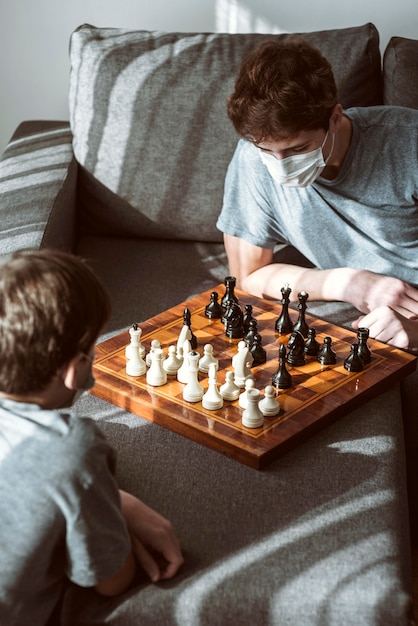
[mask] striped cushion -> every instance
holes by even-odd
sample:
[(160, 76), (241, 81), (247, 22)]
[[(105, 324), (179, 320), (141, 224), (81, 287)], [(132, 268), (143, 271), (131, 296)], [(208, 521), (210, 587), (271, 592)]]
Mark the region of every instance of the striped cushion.
[[(59, 203), (62, 194), (75, 192), (75, 177), (76, 165), (73, 159), (71, 142), (72, 138), (68, 123), (30, 123), (26, 122), (20, 126), (6, 149), (0, 164), (0, 255), (4, 257), (22, 248), (59, 247), (69, 249), (72, 245), (74, 215), (64, 212)], [(68, 177), (73, 172), (73, 181)]]
[[(81, 165), (80, 188), (86, 229), (94, 233), (187, 239), (199, 241), (221, 241), (221, 236), (214, 225), (222, 202), (224, 175), (238, 139), (225, 112), (225, 99), (232, 90), (239, 65), (245, 52), (260, 40), (273, 35), (168, 33), (95, 28), (85, 24), (73, 33), (71, 40), (70, 116), (76, 158)], [(306, 34), (306, 38), (321, 49), (333, 64), (344, 106), (377, 104), (381, 97), (380, 55), (377, 30), (369, 24), (361, 27)]]

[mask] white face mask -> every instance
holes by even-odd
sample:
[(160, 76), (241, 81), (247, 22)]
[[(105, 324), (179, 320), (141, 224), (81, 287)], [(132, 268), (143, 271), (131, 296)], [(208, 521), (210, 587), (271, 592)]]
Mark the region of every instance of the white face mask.
[(295, 187), (305, 187), (311, 184), (321, 174), (327, 163), (332, 153), (334, 147), (335, 135), (332, 135), (332, 145), (331, 150), (326, 160), (324, 159), (322, 150), (326, 142), (328, 135), (328, 130), (322, 144), (319, 148), (309, 152), (292, 156), (282, 159), (277, 159), (274, 155), (265, 153), (260, 149), (259, 153), (262, 161), (267, 168), (272, 177), (280, 184)]

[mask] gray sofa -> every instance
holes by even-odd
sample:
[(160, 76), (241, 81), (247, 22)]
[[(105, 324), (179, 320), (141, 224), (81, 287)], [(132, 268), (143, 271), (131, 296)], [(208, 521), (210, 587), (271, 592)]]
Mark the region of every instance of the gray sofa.
[[(140, 574), (133, 589), (116, 599), (104, 599), (91, 590), (69, 585), (63, 605), (63, 623), (72, 626), (107, 624), (126, 626), (282, 625), (407, 625), (411, 619), (410, 551), (405, 450), (417, 445), (414, 396), (416, 381), (412, 377), (334, 423), (260, 472), (252, 469), (86, 394), (78, 403), (78, 412), (96, 420), (118, 452), (117, 476), (121, 487), (139, 496), (173, 521), (185, 551), (185, 565), (174, 580), (153, 586)], [(238, 140), (225, 114), (225, 102), (244, 52), (266, 35), (250, 34), (168, 33), (96, 28), (84, 25), (71, 35), (70, 121), (25, 121), (18, 127), (0, 163), (0, 255), (25, 247), (61, 247), (88, 258), (112, 293), (113, 314), (103, 339), (223, 281), (228, 272), (222, 238), (215, 225), (222, 201), (224, 174)], [(390, 42), (381, 61), (378, 33), (372, 24), (305, 35), (327, 55), (334, 69), (343, 106), (385, 104), (418, 107), (418, 42), (395, 37)], [(311, 303), (309, 312), (347, 325), (357, 312), (340, 303)], [(307, 263), (294, 248), (277, 249), (278, 259)]]

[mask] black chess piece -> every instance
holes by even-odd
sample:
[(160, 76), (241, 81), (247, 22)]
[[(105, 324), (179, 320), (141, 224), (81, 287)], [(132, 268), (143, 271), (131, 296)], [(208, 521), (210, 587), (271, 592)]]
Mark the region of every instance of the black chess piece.
[(287, 357), (287, 361), (289, 365), (298, 366), (304, 365), (306, 363), (305, 352), (305, 341), (303, 335), (298, 331), (293, 331), (290, 336), (288, 346), (289, 351)]
[(358, 346), (358, 354), (364, 366), (371, 362), (372, 357), (371, 352), (369, 348), (367, 343), (369, 336), (369, 329), (362, 327), (357, 330)]
[(223, 313), (223, 309), (221, 305), (218, 301), (218, 293), (215, 291), (210, 294), (210, 301), (205, 308), (205, 316), (211, 319), (218, 319), (222, 318)]
[(192, 350), (196, 350), (197, 346), (197, 339), (192, 330), (191, 325), (191, 314), (190, 309), (186, 307), (183, 314), (183, 319), (184, 325), (187, 325), (190, 331), (191, 335), (190, 342)]
[(302, 334), (304, 338), (308, 338), (309, 327), (306, 321), (305, 314), (307, 307), (306, 303), (309, 297), (309, 293), (303, 291), (298, 294), (299, 303), (298, 306), (299, 314), (298, 318), (293, 328), (294, 331), (298, 331)]
[(276, 321), (275, 325), (275, 329), (278, 333), (283, 334), (290, 334), (293, 330), (293, 324), (289, 312), (290, 295), (291, 291), (290, 287), (286, 286), (281, 288), (282, 296), (281, 305), (282, 303), (282, 309), (281, 314)]
[(230, 338), (243, 338), (244, 333), (243, 322), (243, 313), (238, 303), (231, 299), (228, 303), (227, 308), (225, 314), (223, 318), (225, 325), (225, 334)]
[(221, 306), (225, 309), (227, 305), (228, 301), (232, 300), (239, 304), (239, 300), (235, 293), (236, 278), (232, 276), (227, 276), (224, 281), (225, 287), (225, 292), (221, 300)]
[(248, 332), (249, 328), (250, 322), (255, 319), (253, 316), (252, 311), (253, 313), (253, 308), (251, 304), (246, 304), (244, 308), (244, 316), (243, 320), (244, 330), (245, 335)]
[(292, 376), (288, 371), (286, 367), (286, 346), (283, 344), (281, 344), (279, 350), (279, 364), (278, 368), (276, 372), (272, 378), (272, 385), (279, 389), (289, 389), (292, 385)]
[(267, 357), (266, 350), (262, 346), (262, 338), (260, 334), (256, 333), (253, 338), (252, 344), (250, 348), (250, 353), (253, 357), (253, 361), (252, 366), (262, 365), (260, 364), (266, 363)]
[(332, 347), (332, 338), (328, 336), (324, 338), (324, 342), (317, 355), (318, 362), (324, 365), (331, 365), (336, 363), (336, 354)]
[(359, 344), (351, 344), (351, 350), (349, 355), (344, 361), (344, 368), (351, 372), (360, 372), (363, 368), (363, 363), (358, 353)]
[(308, 332), (308, 336), (305, 342), (305, 351), (306, 355), (311, 356), (317, 356), (318, 352), (319, 352), (320, 346), (316, 338), (316, 331), (314, 328), (310, 328)]
[(253, 319), (250, 322), (249, 327), (247, 333), (245, 333), (243, 338), (247, 345), (247, 347), (251, 349), (254, 339), (255, 335), (258, 333), (257, 326), (257, 320)]

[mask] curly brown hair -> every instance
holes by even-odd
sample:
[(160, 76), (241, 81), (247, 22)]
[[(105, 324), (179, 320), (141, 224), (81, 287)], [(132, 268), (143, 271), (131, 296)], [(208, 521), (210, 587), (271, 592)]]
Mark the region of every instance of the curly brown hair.
[(266, 40), (251, 50), (243, 60), (235, 85), (234, 93), (227, 100), (227, 112), (238, 134), (247, 139), (256, 143), (266, 140), (278, 140), (307, 130), (328, 129), (331, 112), (337, 103), (337, 88), (330, 63), (319, 51), (300, 36), (290, 36), (284, 39)]
[(25, 395), (43, 390), (58, 370), (80, 352), (89, 352), (110, 316), (110, 300), (104, 288), (91, 268), (81, 259), (72, 254), (44, 249), (39, 251), (22, 251), (14, 254), (0, 266), (0, 390), (6, 394)]

